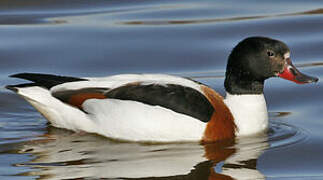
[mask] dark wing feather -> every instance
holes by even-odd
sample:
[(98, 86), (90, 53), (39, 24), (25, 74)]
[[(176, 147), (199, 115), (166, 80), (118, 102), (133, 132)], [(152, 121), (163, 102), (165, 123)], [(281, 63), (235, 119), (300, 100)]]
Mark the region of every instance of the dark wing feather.
[[(20, 74), (16, 74), (9, 76), (12, 77), (28, 80), (34, 82), (34, 85), (33, 83), (21, 85), (17, 85), (17, 87), (21, 86), (25, 87), (28, 85), (33, 86), (35, 85), (44, 87), (48, 89), (49, 89), (54, 86), (68, 82), (81, 81), (86, 81), (86, 79), (79, 78), (66, 76), (60, 76), (48, 74), (29, 73), (18, 73)], [(13, 86), (7, 86), (10, 87), (15, 87)]]
[(125, 100), (131, 100), (140, 102), (151, 105), (156, 105), (170, 109), (176, 112), (191, 116), (204, 122), (208, 122), (213, 114), (214, 109), (212, 105), (204, 95), (198, 91), (192, 88), (174, 84), (168, 84), (164, 85), (158, 84), (153, 84), (143, 85), (139, 83), (132, 83), (109, 91), (104, 95), (108, 98), (111, 98)]

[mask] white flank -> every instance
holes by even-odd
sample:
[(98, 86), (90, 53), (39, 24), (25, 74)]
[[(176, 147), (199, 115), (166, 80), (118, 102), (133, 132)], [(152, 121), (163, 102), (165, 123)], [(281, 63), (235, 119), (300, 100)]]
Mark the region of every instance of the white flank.
[(174, 112), (174, 111), (158, 106), (153, 106), (134, 101), (129, 101), (113, 99), (91, 99), (86, 101), (83, 105), (84, 110), (89, 113), (89, 118), (97, 125), (96, 130), (97, 133), (108, 137), (136, 141), (156, 141), (160, 142), (175, 141), (196, 141), (201, 140), (206, 126), (207, 124), (196, 119), (186, 115)]
[(238, 130), (236, 134), (238, 136), (242, 136), (254, 134), (264, 131), (268, 128), (268, 115), (265, 98), (264, 98), (263, 94), (255, 95), (232, 95), (228, 93), (224, 101), (229, 108), (234, 117)]

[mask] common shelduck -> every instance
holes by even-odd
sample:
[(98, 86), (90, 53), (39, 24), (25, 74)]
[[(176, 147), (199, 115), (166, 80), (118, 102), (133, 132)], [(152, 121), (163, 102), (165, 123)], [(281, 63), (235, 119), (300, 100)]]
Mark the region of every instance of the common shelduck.
[(250, 135), (265, 131), (268, 127), (268, 114), (263, 93), (264, 81), (271, 77), (280, 77), (301, 84), (313, 82), (317, 82), (318, 78), (307, 76), (298, 71), (291, 61), (289, 48), (283, 42), (265, 37), (249, 37), (238, 43), (229, 56), (226, 70), (224, 86), (227, 93), (225, 98), (206, 85), (188, 78), (161, 74), (126, 74), (95, 78), (78, 78), (45, 74), (27, 73), (15, 74), (11, 76), (32, 81), (32, 83), (5, 86), (21, 96), (39, 111), (53, 126), (76, 131), (82, 131), (99, 134), (110, 138), (133, 141), (153, 141), (160, 142), (183, 141), (214, 141), (233, 138), (237, 136)]

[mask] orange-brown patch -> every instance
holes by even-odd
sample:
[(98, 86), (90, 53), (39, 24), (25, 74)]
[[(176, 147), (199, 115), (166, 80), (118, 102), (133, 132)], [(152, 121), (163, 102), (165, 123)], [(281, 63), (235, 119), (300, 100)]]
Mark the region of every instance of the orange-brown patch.
[(235, 125), (233, 116), (228, 108), (223, 101), (223, 97), (221, 96), (216, 92), (212, 89), (206, 86), (202, 85), (201, 89), (204, 93), (204, 94), (209, 101), (211, 103), (215, 110), (210, 120), (207, 124), (206, 130), (205, 130), (203, 139), (201, 140), (204, 142), (209, 142), (227, 139), (231, 139), (235, 137), (236, 125)]
[(214, 171), (214, 167), (211, 167), (210, 170), (210, 174), (208, 178), (208, 180), (234, 180), (233, 178), (227, 175), (217, 173)]
[(205, 143), (203, 144), (205, 153), (204, 156), (205, 157), (209, 160), (210, 160), (215, 164), (223, 161), (229, 157), (236, 152), (236, 148), (234, 147), (235, 143), (235, 139), (230, 139), (226, 140), (222, 140), (210, 143)]
[(103, 99), (107, 98), (104, 94), (100, 93), (80, 93), (73, 95), (69, 97), (68, 102), (68, 104), (75, 106), (81, 109), (83, 107), (81, 106), (85, 100), (90, 99)]
[(233, 154), (236, 153), (236, 148), (234, 147), (235, 141), (235, 139), (228, 139), (230, 140), (216, 141), (218, 142), (207, 143), (203, 144), (205, 152), (204, 156), (209, 160), (211, 161), (213, 165), (212, 166), (210, 169), (210, 173), (208, 179), (209, 180), (233, 180), (233, 178), (229, 176), (215, 172), (215, 171), (214, 167), (219, 163), (224, 161), (225, 160)]

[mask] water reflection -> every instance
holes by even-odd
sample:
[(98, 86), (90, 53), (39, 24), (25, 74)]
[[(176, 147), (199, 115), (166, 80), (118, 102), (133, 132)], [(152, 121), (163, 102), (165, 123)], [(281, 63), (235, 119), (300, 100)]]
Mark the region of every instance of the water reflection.
[(226, 141), (201, 145), (197, 143), (169, 144), (150, 144), (126, 143), (115, 142), (98, 136), (86, 134), (86, 135), (75, 134), (62, 130), (50, 128), (50, 132), (46, 136), (45, 140), (38, 140), (29, 142), (22, 147), (21, 153), (30, 153), (37, 157), (29, 162), (16, 165), (32, 167), (35, 171), (21, 174), (27, 176), (39, 176), (43, 179), (69, 179), (89, 177), (94, 178), (111, 178), (134, 179), (165, 179), (232, 179), (257, 178), (263, 179), (264, 177), (256, 168), (258, 158), (269, 146), (265, 133), (252, 138), (241, 138), (234, 141)]
[(237, 17), (221, 18), (207, 19), (177, 20), (160, 20), (140, 21), (126, 21), (118, 23), (116, 24), (131, 25), (158, 25), (185, 24), (198, 24), (209, 23), (228, 22), (236, 21), (249, 20), (260, 19), (278, 17), (287, 17), (291, 16), (308, 15), (319, 14), (323, 14), (323, 9), (314, 9), (316, 10), (311, 10), (309, 11), (292, 13), (282, 14), (263, 15), (257, 16), (247, 16)]
[(30, 24), (37, 25), (52, 25), (63, 24), (67, 23), (67, 21), (60, 19), (61, 20), (50, 19), (40, 15), (31, 15), (27, 16), (23, 15), (2, 15), (0, 18), (0, 25), (32, 25)]
[[(71, 23), (78, 24), (81, 18), (84, 23), (88, 24), (96, 24), (98, 19), (101, 25), (107, 24), (108, 25), (154, 25), (175, 25), (196, 24), (230, 22), (261, 19), (277, 17), (285, 17), (305, 15), (314, 15), (323, 13), (323, 9), (319, 8), (302, 11), (298, 9), (290, 13), (266, 13), (266, 12), (255, 15), (246, 15), (243, 12), (235, 14), (234, 10), (230, 16), (219, 16), (218, 13), (224, 10), (215, 8), (212, 14), (214, 18), (205, 17), (193, 18), (188, 17), (194, 10), (199, 9), (208, 12), (210, 4), (206, 2), (201, 3), (189, 2), (185, 3), (169, 4), (166, 2), (146, 5), (134, 5), (130, 2), (126, 2), (127, 6), (117, 5), (112, 2), (97, 1), (86, 8), (80, 3), (75, 3), (68, 8), (59, 4), (55, 7), (48, 8), (54, 4), (46, 2), (41, 5), (34, 4), (34, 6), (26, 5), (22, 2), (9, 4), (17, 9), (10, 11), (4, 10), (1, 14), (0, 21), (0, 25), (30, 25), (34, 24), (41, 25), (51, 25)], [(175, 13), (183, 11), (184, 17), (177, 13), (174, 17), (171, 15), (162, 18), (162, 12), (167, 13)], [(158, 17), (152, 18), (142, 17), (146, 12), (148, 17), (150, 17), (152, 12)], [(111, 21), (111, 17), (118, 17), (121, 19), (116, 21)], [(130, 18), (122, 18), (122, 15), (136, 20), (127, 20)], [(229, 13), (233, 9), (226, 9)], [(191, 12), (185, 15), (186, 11)], [(24, 9), (22, 12), (20, 8)], [(161, 13), (160, 17), (157, 16)]]

